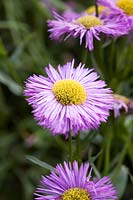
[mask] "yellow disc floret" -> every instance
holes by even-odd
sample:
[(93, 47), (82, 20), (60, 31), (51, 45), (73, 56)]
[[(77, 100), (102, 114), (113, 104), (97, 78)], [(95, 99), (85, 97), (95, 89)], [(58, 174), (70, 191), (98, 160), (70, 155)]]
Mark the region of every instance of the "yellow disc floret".
[[(93, 14), (97, 11), (96, 10), (95, 6), (91, 6), (87, 8), (86, 11), (87, 14)], [(107, 7), (103, 6), (98, 6), (98, 13), (101, 14), (103, 10), (104, 11)]]
[(62, 198), (60, 199), (65, 200), (90, 200), (90, 196), (88, 192), (84, 189), (76, 188), (72, 188), (70, 189), (69, 189), (63, 193)]
[(98, 17), (92, 16), (85, 16), (78, 18), (75, 22), (76, 24), (80, 23), (81, 24), (86, 28), (88, 29), (92, 27), (103, 25), (103, 23)]
[(133, 14), (133, 0), (117, 0), (116, 3), (116, 5), (124, 11), (127, 15), (132, 16)]
[(65, 80), (60, 80), (56, 82), (53, 86), (52, 90), (56, 98), (61, 104), (66, 105), (70, 105), (74, 104), (75, 105), (79, 105), (83, 103), (86, 99), (87, 95), (86, 94), (85, 88), (77, 81), (69, 79), (63, 79)]

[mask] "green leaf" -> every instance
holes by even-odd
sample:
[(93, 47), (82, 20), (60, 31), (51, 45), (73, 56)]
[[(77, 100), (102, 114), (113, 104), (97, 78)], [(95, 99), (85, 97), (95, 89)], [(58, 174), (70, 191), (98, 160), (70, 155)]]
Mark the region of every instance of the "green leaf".
[(0, 73), (0, 82), (8, 87), (9, 90), (16, 95), (21, 95), (22, 93), (22, 89), (20, 85), (18, 84), (7, 75), (3, 72), (1, 70)]
[(119, 172), (115, 177), (114, 181), (113, 182), (117, 189), (118, 195), (120, 199), (123, 195), (127, 184), (128, 178), (128, 168), (123, 165), (122, 165), (119, 171)]
[(54, 167), (53, 167), (45, 162), (44, 162), (33, 156), (27, 155), (26, 158), (28, 160), (35, 164), (36, 164), (46, 169), (52, 171), (50, 170), (54, 170)]

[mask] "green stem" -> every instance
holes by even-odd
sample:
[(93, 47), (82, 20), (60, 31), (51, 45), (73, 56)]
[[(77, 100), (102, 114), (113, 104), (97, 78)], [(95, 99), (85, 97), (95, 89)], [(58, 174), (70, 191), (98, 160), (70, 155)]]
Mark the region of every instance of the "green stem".
[(76, 137), (76, 144), (77, 154), (78, 162), (81, 163), (81, 151), (80, 138), (80, 132), (78, 132), (78, 135)]
[(96, 17), (100, 16), (99, 15), (98, 10), (97, 0), (95, 0), (95, 7)]
[(86, 64), (88, 53), (89, 52), (87, 47), (84, 51), (83, 49), (82, 61), (85, 65)]
[(106, 141), (106, 145), (105, 149), (106, 147), (105, 152), (105, 158), (104, 171), (104, 175), (107, 175), (109, 170), (110, 156), (110, 152), (112, 140), (112, 133), (110, 132), (108, 132), (108, 136)]
[(72, 139), (71, 130), (69, 133), (69, 161), (73, 162), (72, 161), (72, 153), (73, 155), (72, 148)]

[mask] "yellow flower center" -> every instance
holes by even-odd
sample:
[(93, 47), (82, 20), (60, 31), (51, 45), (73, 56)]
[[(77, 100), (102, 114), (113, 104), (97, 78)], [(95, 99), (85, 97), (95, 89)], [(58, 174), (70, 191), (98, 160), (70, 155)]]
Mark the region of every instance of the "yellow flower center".
[[(91, 6), (86, 9), (87, 14), (94, 14), (96, 10), (95, 7), (96, 6)], [(103, 11), (108, 7), (102, 6), (98, 6), (98, 12), (99, 14), (103, 12), (101, 11)]]
[(117, 0), (116, 3), (116, 5), (120, 8), (128, 15), (133, 15), (133, 0)]
[(76, 24), (79, 23), (83, 25), (84, 27), (88, 29), (92, 27), (103, 25), (103, 23), (98, 17), (92, 16), (85, 16), (78, 18), (75, 22)]
[(53, 86), (52, 90), (56, 98), (61, 104), (66, 105), (72, 105), (70, 104), (78, 105), (82, 104), (86, 100), (87, 94), (86, 96), (86, 92), (83, 86), (78, 82), (74, 80), (66, 79), (62, 80), (60, 80), (56, 82)]
[(71, 188), (73, 189), (69, 189), (63, 193), (62, 198), (62, 200), (90, 200), (90, 196), (88, 192), (86, 190), (78, 188)]

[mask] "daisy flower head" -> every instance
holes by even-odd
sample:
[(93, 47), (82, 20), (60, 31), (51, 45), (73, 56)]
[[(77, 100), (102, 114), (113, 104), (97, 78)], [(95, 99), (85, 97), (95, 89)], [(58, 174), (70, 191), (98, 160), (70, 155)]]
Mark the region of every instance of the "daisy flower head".
[(63, 67), (59, 65), (57, 71), (50, 65), (46, 68), (47, 77), (40, 75), (36, 75), (30, 76), (26, 82), (24, 92), (27, 97), (27, 100), (32, 107), (34, 116), (38, 123), (45, 128), (49, 128), (53, 135), (63, 134), (67, 137), (69, 132), (71, 131), (73, 135), (78, 134), (78, 131), (85, 131), (90, 129), (94, 129), (98, 128), (101, 122), (106, 122), (109, 115), (109, 110), (113, 109), (114, 100), (113, 97), (112, 92), (109, 88), (105, 88), (106, 85), (104, 81), (100, 80), (96, 72), (92, 69), (87, 69), (80, 63), (76, 69), (74, 67), (74, 61), (66, 63)]
[(129, 30), (132, 30), (133, 28), (133, 0), (98, 0), (98, 2), (100, 5), (108, 7), (112, 12), (110, 16), (114, 18), (115, 17), (117, 16), (125, 18), (126, 22), (127, 21), (129, 28)]
[[(74, 163), (70, 163), (64, 162), (64, 165), (58, 164), (57, 163), (56, 169), (52, 171), (50, 175), (46, 176), (47, 177), (43, 176), (41, 182), (41, 187), (37, 188), (35, 194), (36, 198), (34, 199), (39, 200), (50, 200), (48, 199), (57, 200), (109, 200), (115, 200), (116, 198), (116, 191), (111, 182), (110, 178), (108, 177), (104, 177), (100, 179), (91, 180), (91, 169), (89, 171), (89, 164), (88, 163), (82, 164), (79, 168), (77, 161), (72, 162)], [(88, 175), (88, 169), (89, 173)]]
[(97, 17), (93, 15), (87, 15), (82, 13), (80, 17), (74, 18), (66, 19), (65, 17), (58, 14), (54, 12), (53, 14), (55, 19), (53, 20), (48, 20), (48, 25), (49, 29), (48, 30), (50, 33), (50, 37), (51, 39), (60, 40), (64, 39), (65, 40), (69, 38), (71, 36), (75, 38), (79, 37), (80, 41), (80, 46), (83, 42), (83, 38), (85, 41), (85, 48), (88, 48), (91, 52), (94, 48), (93, 41), (94, 37), (96, 40), (100, 40), (100, 35), (102, 34), (108, 37), (108, 36), (112, 37), (116, 37), (127, 34), (128, 31), (126, 27), (127, 27), (127, 22), (124, 20), (119, 19), (121, 18), (112, 19), (105, 17), (106, 18)]

